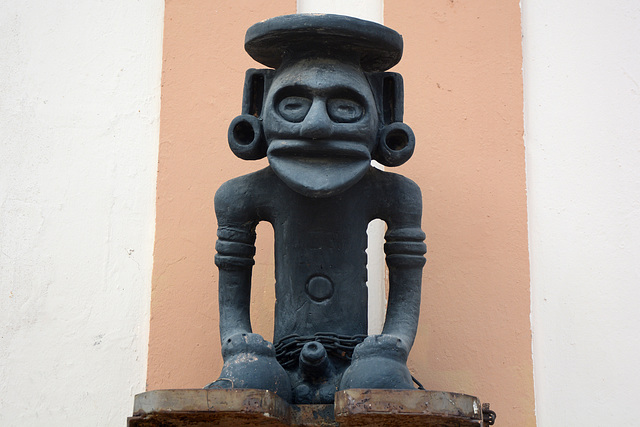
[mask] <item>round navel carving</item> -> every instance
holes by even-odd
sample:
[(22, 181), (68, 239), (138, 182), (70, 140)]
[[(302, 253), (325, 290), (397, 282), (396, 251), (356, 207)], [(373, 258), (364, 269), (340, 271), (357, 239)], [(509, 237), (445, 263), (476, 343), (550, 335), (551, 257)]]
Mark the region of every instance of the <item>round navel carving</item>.
[(328, 300), (333, 294), (334, 286), (330, 279), (324, 276), (319, 275), (315, 275), (310, 278), (307, 282), (306, 287), (306, 291), (309, 296), (313, 301), (320, 302)]

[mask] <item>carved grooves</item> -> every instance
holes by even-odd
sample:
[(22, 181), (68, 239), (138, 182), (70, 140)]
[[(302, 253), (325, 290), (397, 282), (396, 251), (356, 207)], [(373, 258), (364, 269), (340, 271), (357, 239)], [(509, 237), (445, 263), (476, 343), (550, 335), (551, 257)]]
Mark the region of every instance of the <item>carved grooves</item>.
[(256, 73), (251, 76), (251, 92), (249, 110), (249, 114), (259, 118), (262, 114), (264, 93), (265, 87), (265, 83), (264, 74)]
[(396, 116), (395, 112), (396, 106), (396, 92), (395, 88), (396, 84), (394, 78), (390, 76), (388, 76), (383, 79), (383, 115), (384, 123), (388, 124), (392, 123), (396, 121)]
[(425, 235), (420, 228), (404, 228), (402, 229), (388, 230), (385, 236), (384, 250), (386, 255), (386, 262), (389, 267), (423, 267), (426, 261), (424, 255), (427, 249), (424, 241)]
[(242, 110), (242, 114), (251, 115), (261, 120), (266, 94), (269, 88), (274, 75), (274, 70), (266, 69), (255, 69), (251, 68), (246, 71), (243, 95)]
[(220, 227), (217, 232), (218, 238), (216, 246), (215, 264), (221, 269), (234, 270), (251, 268), (255, 263), (253, 258), (256, 252), (255, 243), (256, 236), (255, 232), (249, 232), (239, 229)]

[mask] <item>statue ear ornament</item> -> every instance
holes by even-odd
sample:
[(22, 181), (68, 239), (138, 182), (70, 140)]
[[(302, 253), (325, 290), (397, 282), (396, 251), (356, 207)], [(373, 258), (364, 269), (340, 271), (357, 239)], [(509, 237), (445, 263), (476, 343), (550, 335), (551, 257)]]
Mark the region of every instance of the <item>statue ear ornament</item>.
[(377, 146), (373, 158), (384, 165), (392, 167), (401, 165), (407, 161), (412, 156), (415, 146), (415, 137), (413, 132), (409, 126), (401, 122), (395, 122), (383, 126), (378, 135)]
[(242, 114), (231, 121), (228, 132), (228, 139), (229, 145), (233, 153), (238, 157), (244, 160), (257, 160), (265, 157), (267, 148), (262, 127), (262, 118), (264, 102), (268, 90), (276, 70), (266, 69), (247, 69), (245, 76), (245, 81), (243, 93), (242, 110)]
[(412, 156), (415, 146), (415, 137), (410, 127), (403, 123), (404, 107), (404, 88), (402, 76), (394, 72), (370, 72), (366, 74), (375, 97), (381, 124), (381, 128), (378, 134), (376, 149), (373, 154), (373, 158), (385, 166), (398, 166), (406, 162)]
[(243, 114), (233, 119), (229, 127), (228, 134), (228, 139), (229, 145), (233, 153), (238, 157), (244, 160), (257, 160), (265, 157), (267, 152), (267, 145), (263, 133), (261, 120), (253, 115), (247, 114)]

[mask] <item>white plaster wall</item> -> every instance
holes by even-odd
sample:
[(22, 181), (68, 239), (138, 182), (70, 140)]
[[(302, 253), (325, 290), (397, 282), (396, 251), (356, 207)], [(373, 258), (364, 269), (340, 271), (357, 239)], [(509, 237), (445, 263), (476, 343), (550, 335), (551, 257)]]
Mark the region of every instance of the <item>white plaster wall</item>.
[(640, 379), (640, 33), (640, 2), (633, 0), (598, 1), (592, 0), (523, 0), (523, 29), (526, 148), (530, 243), (534, 372), (538, 425), (543, 427), (566, 426), (608, 426), (639, 425), (636, 410)]
[(0, 9), (0, 265), (0, 426), (124, 426), (127, 415), (131, 414), (134, 394), (145, 390), (151, 266), (155, 215), (155, 186), (158, 144), (163, 12), (162, 0), (132, 1), (126, 0), (96, 1), (4, 0)]

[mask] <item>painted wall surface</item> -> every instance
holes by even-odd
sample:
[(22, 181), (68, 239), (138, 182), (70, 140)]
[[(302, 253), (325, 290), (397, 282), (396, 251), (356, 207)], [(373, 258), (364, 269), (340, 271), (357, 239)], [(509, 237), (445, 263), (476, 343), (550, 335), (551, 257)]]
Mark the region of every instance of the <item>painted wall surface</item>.
[(638, 50), (640, 39), (640, 4), (634, 0), (599, 1), (523, 1), (525, 116), (530, 233), (533, 342), (537, 416), (541, 427), (588, 425), (592, 426), (637, 425), (636, 400), (640, 378), (638, 359), (640, 352), (640, 261), (640, 57)]
[[(161, 121), (157, 197), (157, 219), (154, 261), (147, 387), (151, 389), (168, 388), (199, 388), (216, 379), (222, 366), (218, 328), (217, 269), (213, 263), (217, 225), (213, 208), (213, 197), (218, 187), (228, 179), (266, 166), (266, 160), (248, 162), (235, 157), (228, 147), (227, 128), (232, 119), (240, 114), (245, 70), (260, 66), (244, 52), (244, 36), (248, 26), (272, 16), (295, 13), (295, 0), (267, 1), (245, 0), (230, 2), (214, 2), (203, 0), (197, 2), (167, 1), (165, 12)], [(273, 267), (273, 233), (269, 224), (261, 224), (258, 229), (257, 251), (252, 296), (252, 316), (254, 331), (271, 340), (273, 333), (274, 272)]]
[(416, 150), (412, 159), (397, 170), (416, 181), (422, 187), (424, 208), (423, 227), (427, 235), (427, 263), (424, 271), (421, 323), (410, 359), (410, 367), (427, 388), (460, 392), (478, 396), (498, 413), (498, 424), (505, 426), (535, 426), (531, 347), (529, 271), (524, 150), (523, 138), (520, 9), (517, 1), (505, 0), (486, 2), (439, 0), (426, 2), (415, 0), (385, 1), (385, 24), (403, 33), (405, 47), (403, 59), (394, 69), (403, 74), (405, 85), (405, 122), (413, 128), (416, 136)]
[[(413, 372), (429, 388), (474, 394), (493, 404), (505, 425), (535, 425), (529, 313), (529, 280), (522, 108), (520, 9), (516, 2), (504, 0), (490, 5), (444, 1), (434, 2), (396, 1), (385, 4), (385, 23), (403, 33), (406, 47), (404, 58), (397, 70), (404, 74), (406, 87), (406, 120), (415, 131), (419, 143), (413, 160), (399, 170), (418, 182), (423, 188), (425, 209), (423, 225), (430, 250), (425, 271), (421, 328), (409, 363)], [(227, 124), (239, 113), (244, 70), (257, 65), (245, 54), (242, 45), (245, 30), (260, 19), (295, 12), (294, 2), (242, 2), (216, 7), (206, 2), (189, 5), (170, 2), (166, 6), (160, 160), (148, 388), (201, 387), (217, 377), (221, 364), (218, 341), (216, 271), (213, 260), (216, 225), (212, 207), (213, 193), (223, 181), (266, 165), (264, 161), (251, 163), (234, 158), (226, 143)], [(272, 337), (273, 289), (272, 246), (267, 227), (258, 230), (258, 253), (254, 276), (252, 315), (256, 332)]]
[(147, 355), (148, 317), (153, 240), (160, 98), (160, 80), (163, 1), (115, 1), (105, 2), (4, 1), (0, 17), (0, 244), (0, 426), (121, 426), (132, 408), (134, 395), (144, 390)]

